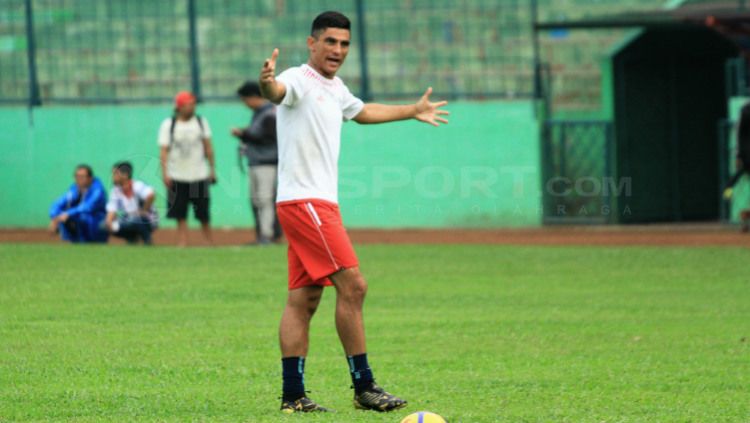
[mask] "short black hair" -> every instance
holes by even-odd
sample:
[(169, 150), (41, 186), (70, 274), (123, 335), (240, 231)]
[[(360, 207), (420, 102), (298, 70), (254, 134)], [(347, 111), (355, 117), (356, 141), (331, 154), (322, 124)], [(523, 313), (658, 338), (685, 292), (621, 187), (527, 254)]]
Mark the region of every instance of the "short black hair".
[(133, 169), (133, 167), (131, 163), (127, 161), (120, 161), (122, 162), (117, 162), (113, 167), (113, 169), (115, 169), (122, 174), (126, 176), (127, 176), (128, 179), (132, 179)]
[(328, 28), (339, 28), (351, 31), (351, 22), (346, 16), (339, 12), (335, 11), (327, 11), (318, 15), (313, 21), (311, 31), (311, 36), (316, 37), (323, 31)]
[(241, 97), (261, 97), (260, 88), (258, 83), (253, 81), (247, 81), (237, 89), (237, 94)]
[(87, 170), (86, 171), (89, 178), (90, 176), (90, 178), (94, 176), (92, 168), (89, 165), (85, 164), (80, 164), (76, 166), (75, 170), (77, 171), (81, 169)]

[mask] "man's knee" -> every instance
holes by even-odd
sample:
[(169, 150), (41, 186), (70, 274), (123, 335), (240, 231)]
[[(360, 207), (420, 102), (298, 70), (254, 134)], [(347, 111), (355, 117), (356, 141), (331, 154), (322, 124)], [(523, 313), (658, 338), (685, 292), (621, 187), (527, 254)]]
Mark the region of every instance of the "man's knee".
[(305, 306), (307, 312), (309, 317), (312, 317), (316, 311), (320, 302), (321, 297), (320, 292), (316, 294), (310, 294), (307, 299)]
[(298, 292), (292, 291), (289, 295), (287, 303), (289, 307), (294, 308), (299, 313), (309, 319), (313, 316), (317, 309), (321, 299), (322, 293), (322, 289), (308, 290), (304, 288)]
[(357, 268), (343, 270), (332, 276), (333, 281), (336, 286), (338, 294), (345, 300), (359, 302), (363, 301), (366, 295), (368, 287), (367, 282)]

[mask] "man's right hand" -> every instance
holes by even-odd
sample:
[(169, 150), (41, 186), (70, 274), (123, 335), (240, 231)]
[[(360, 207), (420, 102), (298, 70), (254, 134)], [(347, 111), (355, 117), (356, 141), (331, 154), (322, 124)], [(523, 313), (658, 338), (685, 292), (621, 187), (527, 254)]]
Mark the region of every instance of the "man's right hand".
[(266, 59), (260, 73), (260, 79), (259, 81), (262, 89), (274, 84), (275, 84), (275, 71), (276, 63), (278, 56), (279, 52), (278, 48), (274, 49), (270, 58)]
[(164, 177), (163, 175), (163, 182), (166, 188), (171, 189), (172, 185), (172, 181), (170, 177), (165, 175)]
[(278, 104), (282, 101), (286, 93), (286, 87), (281, 83), (275, 79), (275, 69), (279, 52), (278, 48), (274, 49), (270, 58), (266, 59), (261, 70), (259, 80), (260, 89), (262, 96), (269, 100), (273, 103)]

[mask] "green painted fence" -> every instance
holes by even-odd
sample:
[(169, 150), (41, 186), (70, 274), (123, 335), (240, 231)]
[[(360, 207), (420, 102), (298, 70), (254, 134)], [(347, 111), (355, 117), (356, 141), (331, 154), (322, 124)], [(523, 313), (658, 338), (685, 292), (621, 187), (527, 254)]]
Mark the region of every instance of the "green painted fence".
[[(450, 104), (451, 124), (437, 129), (414, 121), (362, 126), (352, 122), (345, 125), (340, 163), (340, 201), (346, 224), (351, 227), (478, 227), (531, 226), (541, 224), (541, 212), (538, 131), (531, 101), (469, 102)], [(170, 112), (170, 105), (158, 105), (47, 107), (35, 108), (31, 114), (24, 108), (0, 108), (0, 143), (3, 153), (0, 157), (0, 227), (41, 227), (47, 225), (47, 211), (50, 203), (72, 183), (73, 168), (79, 163), (89, 163), (109, 188), (109, 169), (117, 160), (130, 160), (134, 164), (136, 177), (156, 186), (161, 216), (165, 214), (164, 188), (161, 184), (156, 136), (159, 124)], [(208, 103), (199, 107), (199, 113), (208, 119), (213, 130), (219, 182), (212, 190), (213, 225), (220, 227), (247, 227), (253, 224), (249, 206), (247, 175), (238, 168), (236, 153), (237, 142), (229, 134), (230, 127), (246, 125), (251, 113), (239, 103)]]

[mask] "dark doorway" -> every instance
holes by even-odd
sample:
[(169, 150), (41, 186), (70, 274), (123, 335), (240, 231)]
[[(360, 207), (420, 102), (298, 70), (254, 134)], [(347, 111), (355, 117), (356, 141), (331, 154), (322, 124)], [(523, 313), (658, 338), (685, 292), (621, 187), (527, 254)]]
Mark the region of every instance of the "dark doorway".
[(619, 211), (627, 209), (621, 216), (621, 223), (634, 223), (717, 220), (719, 216), (719, 153), (717, 132), (718, 124), (728, 113), (725, 67), (727, 60), (738, 55), (738, 47), (716, 32), (703, 28), (689, 29), (651, 30), (643, 32), (614, 56), (616, 157), (617, 176), (630, 179), (632, 190), (630, 196), (617, 199)]

